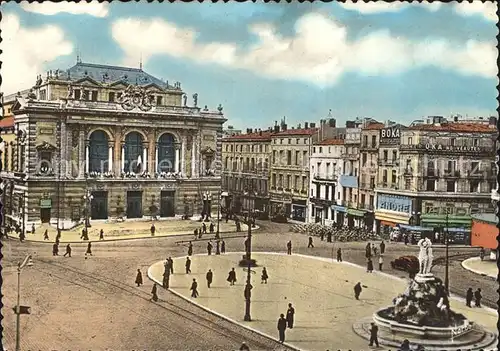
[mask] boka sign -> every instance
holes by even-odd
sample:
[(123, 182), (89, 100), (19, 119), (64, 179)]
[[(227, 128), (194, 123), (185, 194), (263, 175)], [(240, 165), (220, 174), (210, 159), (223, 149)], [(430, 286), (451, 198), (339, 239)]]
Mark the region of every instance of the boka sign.
[(400, 125), (384, 128), (380, 130), (380, 144), (397, 144), (399, 143), (401, 134), (400, 133)]

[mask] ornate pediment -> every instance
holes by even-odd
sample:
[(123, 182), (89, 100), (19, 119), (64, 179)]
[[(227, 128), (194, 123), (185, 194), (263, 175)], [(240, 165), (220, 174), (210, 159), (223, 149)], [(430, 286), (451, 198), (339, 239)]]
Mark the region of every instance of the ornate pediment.
[(78, 80), (74, 82), (74, 84), (78, 84), (84, 86), (90, 86), (97, 87), (101, 87), (101, 84), (92, 78), (90, 77), (85, 77), (83, 78)]
[(56, 147), (45, 141), (44, 142), (36, 146), (36, 149), (40, 151), (55, 151), (56, 149)]
[(123, 80), (119, 80), (114, 82), (113, 82), (109, 84), (110, 87), (117, 88), (125, 89), (130, 83), (127, 82)]
[(146, 89), (150, 92), (159, 92), (157, 93), (163, 92), (163, 88), (158, 85), (155, 83), (149, 83), (151, 84), (144, 85), (143, 88)]
[(129, 111), (133, 110), (134, 108), (138, 108), (143, 111), (149, 111), (152, 107), (150, 95), (144, 88), (136, 85), (128, 85), (128, 87), (123, 91), (121, 96), (118, 101), (123, 109)]
[(215, 149), (214, 151), (210, 146), (207, 146), (201, 150), (201, 153), (205, 155), (210, 155), (215, 153)]

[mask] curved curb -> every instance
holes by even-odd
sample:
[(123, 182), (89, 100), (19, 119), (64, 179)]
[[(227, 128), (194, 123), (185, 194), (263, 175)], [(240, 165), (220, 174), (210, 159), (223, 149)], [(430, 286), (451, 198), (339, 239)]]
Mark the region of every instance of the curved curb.
[[(200, 308), (205, 311), (214, 315), (231, 323), (235, 324), (259, 335), (275, 342), (279, 344), (276, 338), (249, 326), (243, 324), (235, 320), (217, 312), (198, 303), (181, 294), (170, 288), (166, 289), (167, 290), (178, 297)], [(148, 269), (147, 274), (148, 278), (155, 283), (162, 286), (162, 282), (154, 278), (151, 273), (152, 264)], [(297, 347), (286, 342), (282, 344), (292, 350), (297, 351), (308, 351)], [(195, 254), (194, 256), (206, 256), (203, 254)], [(181, 259), (188, 256), (174, 257)], [(238, 254), (238, 252), (229, 252), (231, 253)], [(155, 263), (162, 262), (164, 261), (158, 261)]]
[(461, 262), (461, 265), (464, 269), (476, 274), (496, 280), (498, 277), (499, 276), (492, 275), (472, 268), (468, 265), (470, 261), (476, 261), (481, 259), (478, 257), (471, 257)]
[[(110, 239), (98, 240), (99, 239), (85, 241), (81, 240), (82, 241), (60, 241), (60, 244), (75, 244), (93, 242), (91, 243), (104, 242), (131, 241), (135, 240), (156, 239), (160, 239), (174, 237), (193, 236), (193, 233), (180, 233), (182, 234), (159, 235), (153, 236), (149, 235), (149, 236), (129, 238), (125, 237), (118, 238), (114, 239)], [(30, 242), (50, 244), (54, 245), (54, 242), (49, 240), (35, 240), (26, 238), (23, 242)], [(246, 233), (246, 231), (242, 231), (238, 232), (234, 231), (218, 231), (222, 234), (227, 234)], [(252, 232), (261, 229), (257, 226), (254, 228), (252, 228)], [(9, 236), (9, 239), (19, 240), (19, 237), (13, 237)], [(215, 235), (215, 233), (205, 233), (211, 236), (211, 234)]]
[[(225, 320), (238, 325), (269, 339), (276, 341), (276, 338), (273, 337), (256, 329), (252, 328), (206, 307), (169, 288), (168, 291), (188, 302), (204, 310)], [(342, 265), (348, 265), (359, 268), (364, 270), (366, 267), (347, 261), (338, 262), (331, 258), (317, 256), (313, 256), (295, 253), (292, 255), (305, 258), (310, 258), (325, 262)], [(375, 271), (371, 274), (377, 274), (388, 277), (394, 280), (398, 280), (404, 282), (408, 282), (408, 279), (401, 278), (384, 272)], [(260, 254), (282, 256), (287, 256), (287, 254), (283, 252), (266, 252), (256, 251), (255, 254)], [(151, 267), (154, 263), (148, 267), (147, 275), (150, 280), (162, 286), (162, 282), (152, 277), (151, 271)], [(484, 306), (481, 308), (498, 317), (498, 311), (489, 307)], [(465, 299), (455, 294), (450, 294), (450, 297), (455, 300), (465, 304)], [(306, 351), (302, 349), (288, 343), (284, 343), (284, 345), (295, 351)], [(232, 254), (244, 254), (244, 252), (226, 252)], [(206, 254), (195, 254), (194, 256), (206, 256)], [(188, 256), (180, 256), (175, 258), (181, 259)], [(163, 260), (155, 262), (163, 262)]]

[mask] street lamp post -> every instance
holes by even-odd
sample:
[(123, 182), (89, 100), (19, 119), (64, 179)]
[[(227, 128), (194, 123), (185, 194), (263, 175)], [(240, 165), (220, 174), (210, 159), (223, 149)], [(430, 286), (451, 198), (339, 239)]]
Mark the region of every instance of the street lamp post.
[(449, 215), (447, 211), (446, 216), (446, 222), (445, 243), (445, 286), (448, 296), (449, 294), (449, 227), (448, 229), (449, 223)]
[(218, 199), (217, 216), (217, 220), (216, 235), (216, 239), (219, 239), (220, 237), (220, 211), (222, 194), (221, 189), (220, 189), (218, 193)]
[(23, 261), (23, 262), (18, 263), (17, 272), (17, 294), (16, 317), (16, 351), (20, 351), (20, 317), (21, 313), (20, 300), (20, 277), (22, 269), (26, 266), (32, 266), (33, 264), (31, 255), (27, 255)]
[(250, 309), (251, 303), (250, 299), (251, 281), (251, 269), (252, 265), (251, 258), (251, 248), (252, 228), (250, 216), (250, 212), (247, 220), (247, 224), (248, 230), (246, 250), (247, 270), (247, 276), (245, 290), (249, 292), (245, 294), (246, 299), (245, 300), (245, 310), (244, 321), (251, 321)]
[(85, 232), (87, 232), (89, 226), (90, 227), (91, 227), (90, 222), (90, 213), (89, 213), (91, 205), (91, 200), (92, 202), (93, 197), (90, 191), (88, 189), (85, 196), (84, 194), (85, 207), (86, 211), (85, 212)]

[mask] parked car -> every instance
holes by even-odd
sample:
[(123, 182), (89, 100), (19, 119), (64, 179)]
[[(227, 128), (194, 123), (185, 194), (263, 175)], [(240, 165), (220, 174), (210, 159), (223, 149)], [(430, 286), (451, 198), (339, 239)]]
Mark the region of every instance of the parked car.
[(282, 223), (287, 223), (287, 217), (281, 214), (278, 214), (271, 218), (272, 223), (273, 222)]
[(418, 273), (419, 269), (419, 262), (417, 257), (413, 256), (402, 256), (398, 258), (391, 262), (391, 267), (394, 269), (405, 271), (411, 274), (414, 274)]

